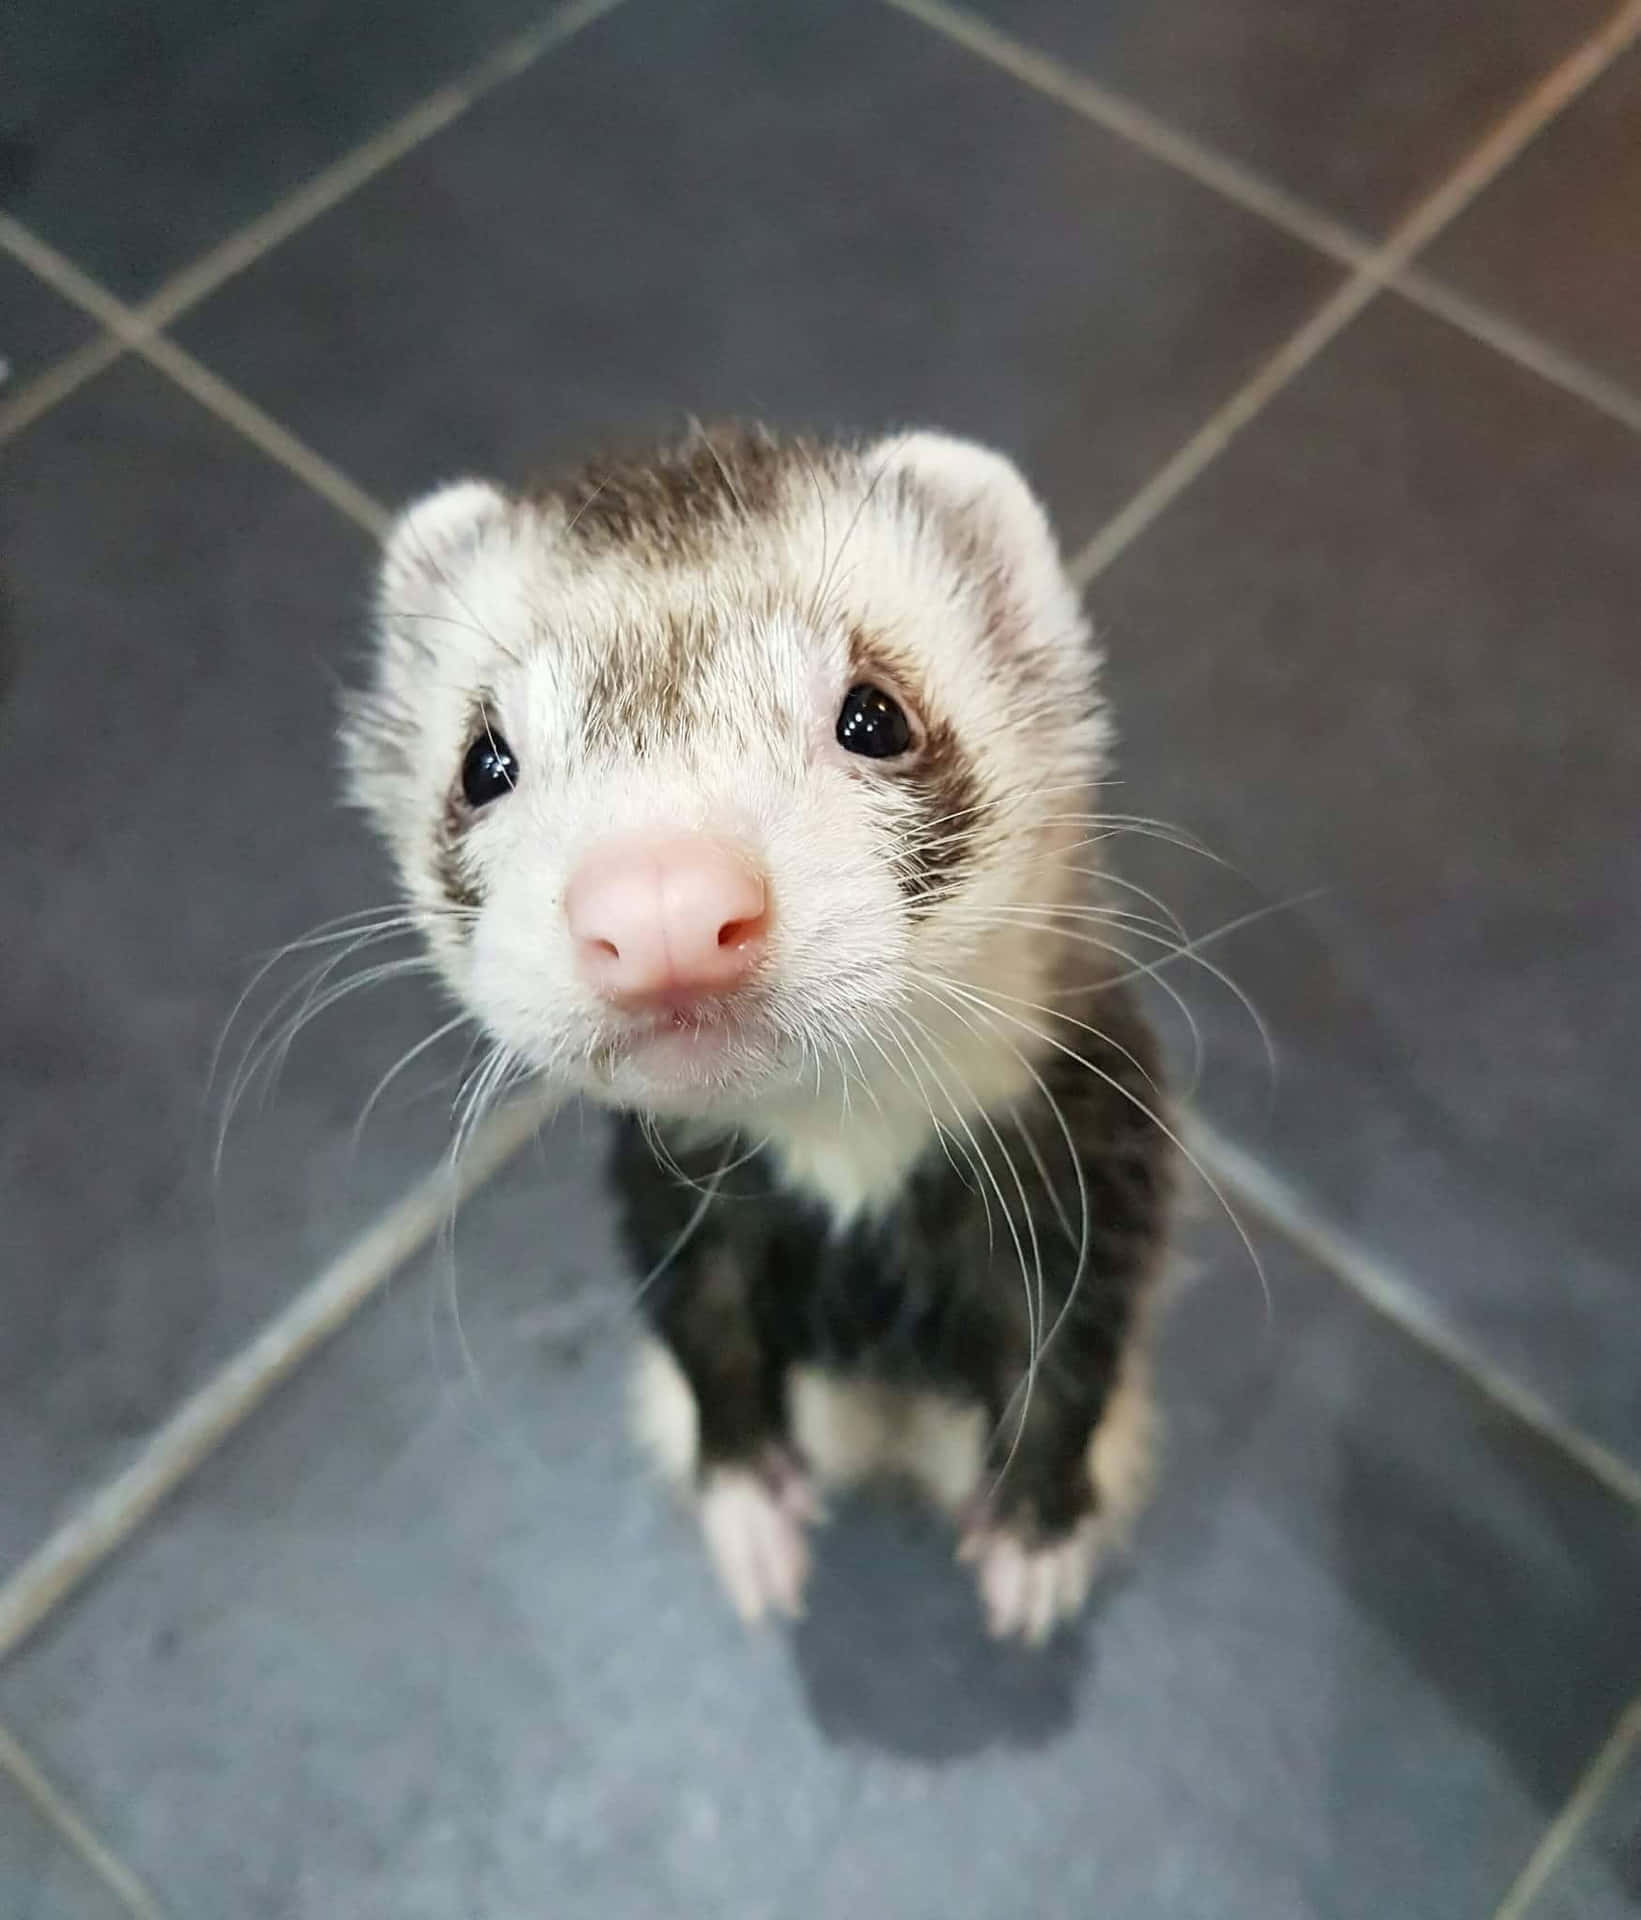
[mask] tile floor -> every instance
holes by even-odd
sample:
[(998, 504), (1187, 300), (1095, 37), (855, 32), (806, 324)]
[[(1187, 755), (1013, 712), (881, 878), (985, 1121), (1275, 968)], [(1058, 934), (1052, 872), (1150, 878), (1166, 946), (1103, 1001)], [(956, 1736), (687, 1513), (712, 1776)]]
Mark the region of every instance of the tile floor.
[[(964, 14), (930, 0), (472, 0), (459, 7), (24, 4), (12, 10), (0, 118), (0, 952), (0, 1915), (371, 1916), (1323, 1916), (1600, 1920), (1641, 1912), (1641, 1286), (1635, 1265), (1640, 888), (1641, 296), (1630, 237), (1641, 187), (1641, 5), (1027, 0)], [(366, 1253), (357, 1311), (287, 1384), (185, 1445), (178, 1414), (438, 1156), (464, 1036), (434, 1050), (356, 1127), (377, 1077), (443, 1015), (413, 975), (325, 1015), (217, 1143), (213, 1048), (261, 953), (390, 892), (373, 849), (336, 813), (328, 712), (357, 638), (379, 506), (465, 466), (518, 477), (600, 435), (670, 424), (692, 410), (849, 426), (928, 418), (1008, 446), (1050, 497), (1108, 640), (1132, 806), (1203, 836), (1231, 869), (1137, 840), (1124, 859), (1199, 931), (1274, 908), (1204, 951), (1258, 1003), (1278, 1056), (1213, 977), (1178, 973), (1204, 1035), (1203, 1136), (1269, 1268), (1271, 1312), (1229, 1229), (1206, 1220), (1165, 1336), (1168, 1473), (1132, 1556), (1084, 1627), (1036, 1661), (992, 1649), (939, 1539), (916, 1515), (866, 1506), (838, 1516), (802, 1627), (750, 1643), (733, 1628), (680, 1521), (633, 1467), (617, 1416), (626, 1313), (589, 1120), (563, 1115), (463, 1212), (452, 1241)], [(138, 1526), (134, 1485), (172, 1496)]]

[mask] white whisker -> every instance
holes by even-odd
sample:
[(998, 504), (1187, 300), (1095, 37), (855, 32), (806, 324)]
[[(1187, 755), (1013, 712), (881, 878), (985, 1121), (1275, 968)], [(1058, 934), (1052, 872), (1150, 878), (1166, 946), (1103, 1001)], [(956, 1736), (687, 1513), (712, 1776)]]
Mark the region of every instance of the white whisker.
[(695, 1234), (717, 1196), (723, 1180), (735, 1165), (743, 1164), (748, 1155), (732, 1162), (726, 1149), (725, 1161), (699, 1189), (700, 1196), (683, 1229), (663, 1256), (655, 1262), (634, 1289), (633, 1300), (639, 1300), (672, 1264)]
[[(1158, 1113), (1120, 1080), (1050, 1034), (1044, 1033), (1027, 1021), (990, 1002), (970, 988), (948, 983), (956, 992), (1024, 1030), (1089, 1071), (1135, 1107), (1169, 1141), (1211, 1193), (1235, 1231), (1259, 1279), (1267, 1316), (1271, 1313), (1271, 1296), (1265, 1268), (1244, 1226), (1217, 1183), (1178, 1134)], [(1083, 1023), (1060, 1014), (1070, 1024), (1087, 1029), (1108, 1046), (1113, 1044), (1108, 1037)]]
[[(948, 1090), (922, 1048), (908, 1035), (911, 1044), (923, 1059), (948, 1105), (952, 1108), (992, 1186), (1012, 1241), (1020, 1269), (1028, 1322), (1026, 1388), (1027, 1408), (1036, 1377), (1043, 1281), (1041, 1252), (1027, 1195), (1016, 1168), (989, 1113), (981, 1103), (973, 1102), (1002, 1154), (1018, 1190), (1035, 1261), (1028, 1263), (1025, 1248), (1001, 1185), (961, 1107)], [(998, 1478), (1010, 1468), (1024, 1430), (1024, 1410)], [(964, 1090), (974, 1097), (953, 1063), (943, 1054), (945, 1061)], [(934, 1045), (934, 1037), (921, 1022), (911, 1021)], [(1036, 1277), (1035, 1295), (1032, 1279), (1034, 1268)]]
[(449, 1035), (468, 1023), (468, 1015), (460, 1014), (434, 1029), (428, 1036), (405, 1051), (379, 1080), (362, 1108), (351, 1135), (350, 1151), (357, 1152), (370, 1117), (389, 1086), (417, 1059)]

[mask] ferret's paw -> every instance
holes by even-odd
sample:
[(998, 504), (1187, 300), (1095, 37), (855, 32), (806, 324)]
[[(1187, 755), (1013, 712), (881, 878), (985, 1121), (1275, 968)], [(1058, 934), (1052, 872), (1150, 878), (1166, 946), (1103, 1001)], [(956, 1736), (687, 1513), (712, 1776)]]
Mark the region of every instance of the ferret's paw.
[(821, 1517), (818, 1503), (802, 1470), (783, 1458), (762, 1468), (722, 1467), (711, 1469), (700, 1494), (700, 1517), (709, 1551), (734, 1608), (744, 1621), (752, 1625), (774, 1611), (793, 1618), (800, 1615), (810, 1559), (805, 1527)]
[(1047, 1546), (1031, 1546), (1006, 1527), (981, 1527), (966, 1534), (959, 1549), (959, 1558), (973, 1565), (989, 1631), (996, 1638), (1022, 1637), (1032, 1647), (1045, 1643), (1059, 1624), (1074, 1617), (1085, 1604), (1100, 1557), (1103, 1542), (1099, 1519), (1091, 1515), (1080, 1521), (1071, 1533)]

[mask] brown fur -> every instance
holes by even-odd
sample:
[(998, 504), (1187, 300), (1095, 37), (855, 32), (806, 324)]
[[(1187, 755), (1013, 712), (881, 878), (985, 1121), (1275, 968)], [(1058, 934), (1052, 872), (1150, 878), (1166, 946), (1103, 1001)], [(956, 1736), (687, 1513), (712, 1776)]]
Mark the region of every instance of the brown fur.
[(657, 457), (593, 460), (560, 487), (547, 489), (564, 503), (569, 530), (589, 551), (636, 548), (657, 558), (676, 559), (695, 556), (728, 519), (746, 520), (771, 513), (801, 457), (819, 457), (819, 450), (793, 440), (779, 441), (762, 428), (730, 424), (699, 429), (691, 439)]

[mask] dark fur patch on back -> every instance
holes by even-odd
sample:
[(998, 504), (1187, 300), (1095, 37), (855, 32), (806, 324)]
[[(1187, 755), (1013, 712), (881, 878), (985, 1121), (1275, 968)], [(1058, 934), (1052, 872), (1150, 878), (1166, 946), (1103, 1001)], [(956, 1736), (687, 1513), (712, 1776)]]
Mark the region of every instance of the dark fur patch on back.
[(592, 549), (631, 545), (654, 557), (681, 558), (696, 552), (704, 539), (731, 522), (766, 514), (773, 508), (792, 464), (821, 458), (820, 452), (797, 440), (780, 440), (763, 428), (733, 425), (704, 428), (682, 444), (644, 460), (611, 459), (591, 462), (558, 492), (575, 538)]

